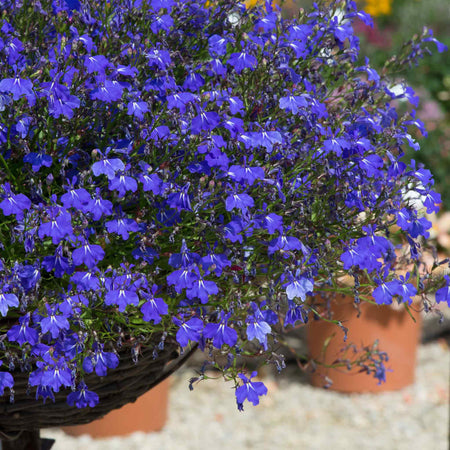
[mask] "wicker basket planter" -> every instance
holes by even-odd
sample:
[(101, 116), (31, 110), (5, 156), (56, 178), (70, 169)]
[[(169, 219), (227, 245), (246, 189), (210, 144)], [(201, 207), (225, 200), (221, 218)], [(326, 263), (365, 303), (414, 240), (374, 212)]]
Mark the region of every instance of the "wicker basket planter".
[[(99, 395), (99, 404), (93, 408), (85, 408), (81, 409), (69, 406), (66, 402), (67, 392), (63, 390), (55, 394), (55, 401), (47, 400), (45, 404), (35, 400), (33, 390), (28, 387), (28, 373), (15, 373), (14, 403), (10, 403), (5, 395), (0, 402), (0, 437), (2, 441), (2, 449), (40, 449), (39, 436), (39, 430), (43, 428), (85, 424), (102, 417), (111, 411), (135, 400), (165, 379), (183, 364), (193, 352), (194, 348), (180, 356), (177, 350), (179, 346), (174, 340), (166, 339), (164, 350), (158, 350), (158, 356), (154, 358), (154, 351), (157, 344), (149, 345), (142, 350), (141, 355), (137, 364), (133, 360), (129, 349), (125, 349), (119, 354), (120, 362), (117, 368), (109, 371), (107, 377), (99, 377), (94, 374), (90, 374), (85, 377), (86, 384)], [(26, 444), (31, 440), (35, 444)]]

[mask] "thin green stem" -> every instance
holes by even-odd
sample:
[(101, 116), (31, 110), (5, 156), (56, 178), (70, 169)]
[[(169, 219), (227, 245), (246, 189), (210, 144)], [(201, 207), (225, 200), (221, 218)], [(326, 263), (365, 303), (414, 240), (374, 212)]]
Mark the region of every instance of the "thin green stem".
[(15, 182), (16, 178), (12, 173), (5, 159), (4, 158), (2, 153), (0, 153), (0, 160), (4, 167), (8, 175), (13, 182), (14, 180)]

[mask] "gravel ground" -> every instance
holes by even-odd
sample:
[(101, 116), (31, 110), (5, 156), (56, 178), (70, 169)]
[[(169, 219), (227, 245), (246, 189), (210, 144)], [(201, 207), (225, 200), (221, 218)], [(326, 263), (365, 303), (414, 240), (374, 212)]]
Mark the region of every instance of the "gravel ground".
[(366, 449), (371, 450), (445, 450), (449, 448), (449, 400), (450, 360), (448, 343), (442, 338), (420, 346), (415, 384), (401, 391), (378, 394), (346, 395), (311, 387), (295, 367), (290, 367), (280, 376), (266, 375), (264, 381), (269, 389), (269, 393), (256, 408), (246, 403), (244, 412), (238, 412), (230, 385), (219, 380), (200, 383), (193, 392), (189, 392), (187, 380), (194, 374), (190, 367), (179, 370), (172, 378), (168, 423), (161, 432), (148, 434), (135, 433), (125, 438), (94, 440), (87, 436), (76, 438), (70, 437), (58, 430), (42, 430), (42, 437), (57, 438), (52, 450), (185, 450), (207, 448), (245, 450), (293, 449), (322, 450), (329, 446), (336, 450)]

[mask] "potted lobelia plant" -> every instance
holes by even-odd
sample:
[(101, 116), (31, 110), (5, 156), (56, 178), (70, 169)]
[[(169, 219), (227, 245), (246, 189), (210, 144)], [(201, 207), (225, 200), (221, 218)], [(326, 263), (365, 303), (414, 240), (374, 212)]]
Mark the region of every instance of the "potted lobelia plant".
[[(248, 10), (236, 1), (113, 0), (109, 2), (21, 1), (1, 1), (0, 56), (0, 233), (2, 248), (0, 263), (0, 395), (0, 429), (5, 448), (25, 448), (29, 440), (37, 449), (39, 428), (86, 423), (137, 398), (179, 367), (198, 345), (209, 358), (203, 367), (217, 368), (234, 385), (238, 410), (248, 401), (256, 405), (267, 390), (238, 364), (240, 355), (266, 356), (265, 362), (283, 367), (282, 356), (277, 354), (277, 333), (286, 326), (305, 321), (310, 311), (317, 311), (318, 297), (346, 274), (355, 279), (356, 289), (349, 288), (356, 302), (374, 301), (381, 306), (396, 301), (407, 306), (419, 293), (427, 309), (433, 309), (427, 294), (438, 290), (437, 301), (448, 300), (448, 281), (415, 271), (429, 224), (402, 194), (404, 188), (424, 194), (426, 208), (434, 211), (439, 200), (427, 170), (401, 161), (404, 145), (416, 146), (409, 129), (422, 126), (412, 112), (395, 109), (395, 98), (406, 98), (414, 105), (417, 99), (410, 88), (395, 89), (390, 72), (421, 57), (431, 42), (444, 49), (428, 30), (412, 40), (401, 58), (389, 60), (381, 74), (358, 59), (358, 39), (353, 33), (353, 20), (371, 21), (353, 2), (337, 1), (302, 12), (290, 22), (269, 4)], [(407, 258), (419, 283), (397, 276), (393, 237), (388, 231), (393, 223), (410, 246)], [(383, 374), (383, 355), (367, 352), (365, 370)], [(190, 385), (206, 377), (202, 370)]]

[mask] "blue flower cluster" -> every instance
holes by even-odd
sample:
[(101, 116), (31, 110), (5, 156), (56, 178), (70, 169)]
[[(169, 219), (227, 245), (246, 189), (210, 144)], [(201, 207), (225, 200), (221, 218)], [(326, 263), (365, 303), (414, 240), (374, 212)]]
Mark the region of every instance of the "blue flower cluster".
[[(0, 315), (0, 365), (0, 394), (14, 386), (14, 368), (29, 371), (29, 383), (44, 400), (67, 388), (69, 405), (94, 407), (99, 397), (85, 383), (84, 374), (106, 375), (119, 364), (117, 350), (134, 342), (146, 344), (154, 335), (172, 335), (182, 348), (194, 342), (210, 352), (212, 362), (236, 381), (236, 399), (241, 410), (245, 398), (255, 405), (267, 389), (238, 371), (233, 361), (252, 342), (255, 354), (267, 354), (271, 363), (274, 337), (280, 327), (306, 322), (314, 294), (346, 273), (369, 283), (376, 303), (410, 302), (419, 290), (407, 277), (396, 276), (395, 238), (410, 244), (412, 262), (418, 264), (421, 240), (431, 225), (404, 195), (405, 189), (421, 194), (428, 212), (437, 211), (440, 200), (428, 170), (402, 161), (404, 146), (418, 147), (413, 130), (425, 131), (412, 110), (401, 112), (396, 106), (400, 98), (416, 107), (416, 98), (410, 88), (392, 89), (399, 82), (358, 59), (358, 39), (353, 33), (353, 20), (372, 21), (350, 1), (339, 0), (287, 21), (270, 4), (249, 10), (234, 0), (186, 0), (36, 1), (0, 0)], [(427, 30), (414, 48), (422, 48), (429, 41), (440, 45)], [(225, 366), (215, 355), (228, 354)], [(437, 297), (448, 301), (447, 287)], [(389, 230), (393, 224), (400, 230), (394, 237)]]

